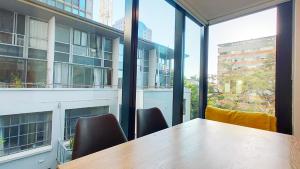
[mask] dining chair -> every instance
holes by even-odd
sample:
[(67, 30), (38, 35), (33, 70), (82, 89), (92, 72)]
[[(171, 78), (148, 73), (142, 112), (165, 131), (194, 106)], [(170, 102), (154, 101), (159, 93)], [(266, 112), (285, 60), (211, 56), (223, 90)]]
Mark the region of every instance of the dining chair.
[(154, 108), (146, 109), (138, 109), (137, 112), (137, 136), (138, 138), (155, 132), (168, 128), (168, 125), (162, 113), (159, 108), (155, 107)]
[(107, 148), (123, 143), (127, 141), (127, 139), (117, 120), (114, 115), (110, 114), (98, 116), (93, 117), (89, 117), (79, 118), (78, 123), (77, 121), (74, 139), (74, 144), (72, 154), (72, 159), (76, 159)]

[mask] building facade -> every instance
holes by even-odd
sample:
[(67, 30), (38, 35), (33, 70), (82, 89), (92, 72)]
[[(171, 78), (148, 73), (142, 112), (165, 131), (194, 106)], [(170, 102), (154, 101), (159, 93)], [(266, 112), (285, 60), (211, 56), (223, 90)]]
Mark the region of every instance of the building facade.
[[(143, 22), (139, 22), (138, 37), (144, 40), (151, 41), (152, 39), (152, 30), (146, 26)], [(119, 30), (124, 31), (124, 26), (125, 22), (124, 18), (121, 19), (116, 21), (113, 25), (113, 27)]]
[[(0, 98), (2, 105), (0, 109), (0, 168), (7, 169), (15, 168), (32, 169), (56, 168), (57, 161), (61, 161), (58, 154), (62, 144), (67, 144), (69, 139), (74, 135), (77, 118), (82, 117), (112, 113), (119, 119), (121, 102), (123, 65), (123, 32), (114, 28), (92, 21), (92, 14), (88, 9), (93, 6), (90, 0), (73, 2), (65, 0), (66, 1), (9, 1), (1, 6), (0, 13)], [(163, 112), (170, 126), (172, 121), (172, 108), (173, 50), (167, 47), (140, 39), (139, 44), (137, 66), (137, 108), (159, 107)], [(190, 116), (190, 91), (185, 89), (185, 110), (184, 119), (188, 120)], [(159, 102), (157, 98), (164, 100)]]

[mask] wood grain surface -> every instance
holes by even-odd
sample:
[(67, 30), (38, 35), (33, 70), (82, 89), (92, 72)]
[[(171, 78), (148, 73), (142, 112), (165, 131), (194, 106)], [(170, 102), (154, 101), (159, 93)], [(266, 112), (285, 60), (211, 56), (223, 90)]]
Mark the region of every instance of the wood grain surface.
[(200, 119), (196, 119), (167, 129), (129, 142), (98, 152), (58, 166), (58, 169), (300, 169), (300, 141), (293, 136), (244, 127)]

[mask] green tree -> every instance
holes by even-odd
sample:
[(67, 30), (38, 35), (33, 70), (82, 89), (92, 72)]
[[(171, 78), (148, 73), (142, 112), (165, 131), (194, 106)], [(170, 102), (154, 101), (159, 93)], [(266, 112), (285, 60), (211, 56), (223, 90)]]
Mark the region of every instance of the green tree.
[[(212, 77), (208, 84), (208, 104), (217, 107), (231, 109), (249, 111), (256, 111), (274, 114), (275, 94), (275, 56), (270, 56), (263, 59), (261, 66), (257, 66), (253, 68), (243, 67), (239, 67), (234, 62), (230, 62), (222, 61), (222, 66), (220, 67), (222, 74), (217, 77)], [(230, 91), (225, 93), (225, 83), (230, 84)], [(243, 83), (238, 86), (237, 84), (238, 80)], [(214, 83), (215, 80), (218, 83)], [(236, 89), (240, 87), (240, 90)]]
[[(189, 89), (190, 89), (191, 93), (191, 105), (190, 118), (193, 119), (198, 117), (199, 107), (199, 85), (196, 84), (186, 79), (185, 78), (184, 85), (185, 87)], [(199, 81), (199, 79), (195, 77), (192, 77), (191, 80), (197, 82)]]

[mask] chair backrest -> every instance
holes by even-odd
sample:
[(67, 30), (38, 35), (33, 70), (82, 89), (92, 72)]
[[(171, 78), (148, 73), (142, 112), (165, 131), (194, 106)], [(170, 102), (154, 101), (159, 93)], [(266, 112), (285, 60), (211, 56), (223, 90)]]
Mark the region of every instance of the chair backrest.
[(160, 109), (156, 108), (144, 109), (138, 109), (137, 112), (137, 137), (141, 137), (158, 131), (168, 128), (168, 125)]
[(72, 159), (80, 158), (80, 157), (99, 151), (119, 144), (123, 143), (127, 141), (127, 139), (114, 115), (110, 114), (98, 116), (93, 117), (81, 118), (78, 121), (76, 125), (76, 129), (75, 133), (73, 150), (72, 155)]

